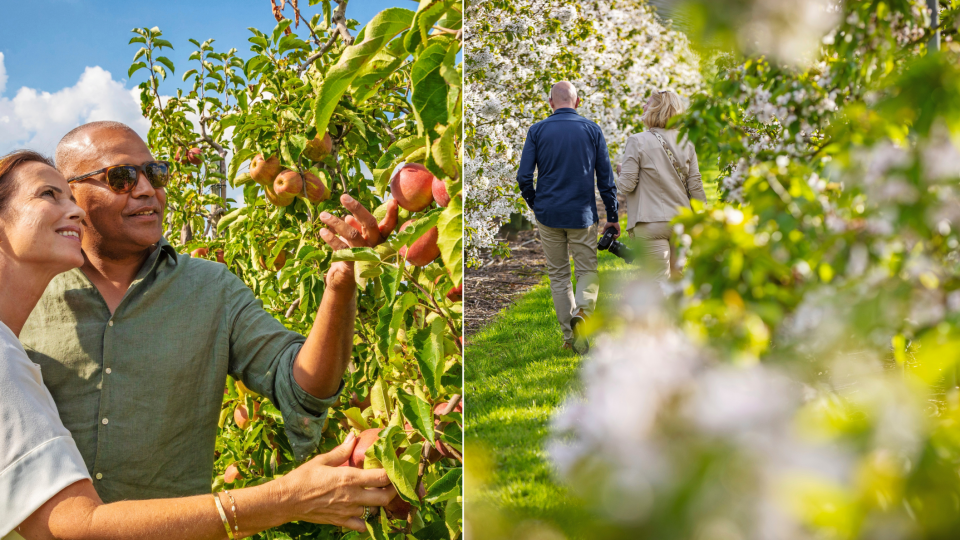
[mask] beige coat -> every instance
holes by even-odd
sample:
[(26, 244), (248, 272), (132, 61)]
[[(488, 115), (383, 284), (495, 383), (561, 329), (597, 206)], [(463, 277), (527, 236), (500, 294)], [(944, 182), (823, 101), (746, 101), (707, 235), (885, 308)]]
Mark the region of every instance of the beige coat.
[(633, 227), (639, 222), (669, 221), (678, 214), (678, 207), (690, 207), (690, 198), (706, 201), (694, 146), (687, 140), (677, 141), (678, 131), (673, 129), (650, 128), (662, 136), (686, 175), (686, 188), (663, 147), (653, 133), (643, 132), (629, 136), (627, 140), (621, 163), (621, 172), (617, 181), (617, 187), (626, 197), (627, 217), (627, 230)]

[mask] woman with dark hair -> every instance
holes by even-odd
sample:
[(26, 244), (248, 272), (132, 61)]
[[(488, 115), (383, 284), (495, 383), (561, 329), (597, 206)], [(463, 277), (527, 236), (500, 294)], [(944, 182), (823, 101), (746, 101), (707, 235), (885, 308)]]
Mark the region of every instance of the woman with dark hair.
[(385, 506), (396, 494), (383, 470), (363, 470), (336, 466), (347, 460), (357, 442), (352, 435), (332, 452), (318, 456), (280, 479), (252, 487), (184, 498), (103, 503), (94, 488), (89, 473), (69, 431), (63, 425), (37, 365), (30, 361), (17, 337), (53, 276), (84, 264), (81, 246), (83, 210), (75, 204), (69, 185), (50, 160), (32, 151), (19, 151), (0, 158), (0, 420), (0, 540), (69, 539), (171, 539), (205, 540), (242, 538), (293, 520), (332, 524), (365, 532), (363, 517), (375, 506)]

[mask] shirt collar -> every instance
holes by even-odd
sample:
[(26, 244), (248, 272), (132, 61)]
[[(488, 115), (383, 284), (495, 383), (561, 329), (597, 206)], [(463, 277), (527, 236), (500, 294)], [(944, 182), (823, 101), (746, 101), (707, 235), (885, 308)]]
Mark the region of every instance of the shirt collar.
[(575, 108), (572, 108), (566, 107), (564, 108), (559, 108), (554, 111), (551, 115), (561, 114), (566, 113), (578, 114)]

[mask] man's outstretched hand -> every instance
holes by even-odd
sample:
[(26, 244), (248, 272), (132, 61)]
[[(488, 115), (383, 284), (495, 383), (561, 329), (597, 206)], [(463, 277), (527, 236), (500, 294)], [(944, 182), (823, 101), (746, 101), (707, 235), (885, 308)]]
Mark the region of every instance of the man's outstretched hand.
[[(398, 218), (398, 202), (394, 199), (388, 200), (386, 216), (378, 223), (375, 218), (363, 205), (347, 194), (343, 194), (340, 198), (341, 203), (351, 214), (342, 219), (327, 212), (322, 212), (319, 217), (328, 228), (321, 229), (320, 237), (335, 250), (346, 249), (352, 247), (374, 247), (384, 242), (396, 226)], [(347, 284), (342, 280), (349, 280), (349, 284), (353, 286), (353, 262), (339, 262), (331, 265), (327, 278), (327, 285)]]

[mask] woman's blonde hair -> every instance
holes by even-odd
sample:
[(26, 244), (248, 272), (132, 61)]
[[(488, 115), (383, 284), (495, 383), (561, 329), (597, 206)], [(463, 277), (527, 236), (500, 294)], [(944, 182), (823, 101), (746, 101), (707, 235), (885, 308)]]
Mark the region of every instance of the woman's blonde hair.
[(668, 90), (662, 91), (654, 91), (648, 102), (649, 105), (645, 107), (641, 119), (644, 125), (648, 128), (656, 127), (661, 128), (665, 128), (670, 118), (683, 113), (684, 109), (683, 103), (678, 94)]

